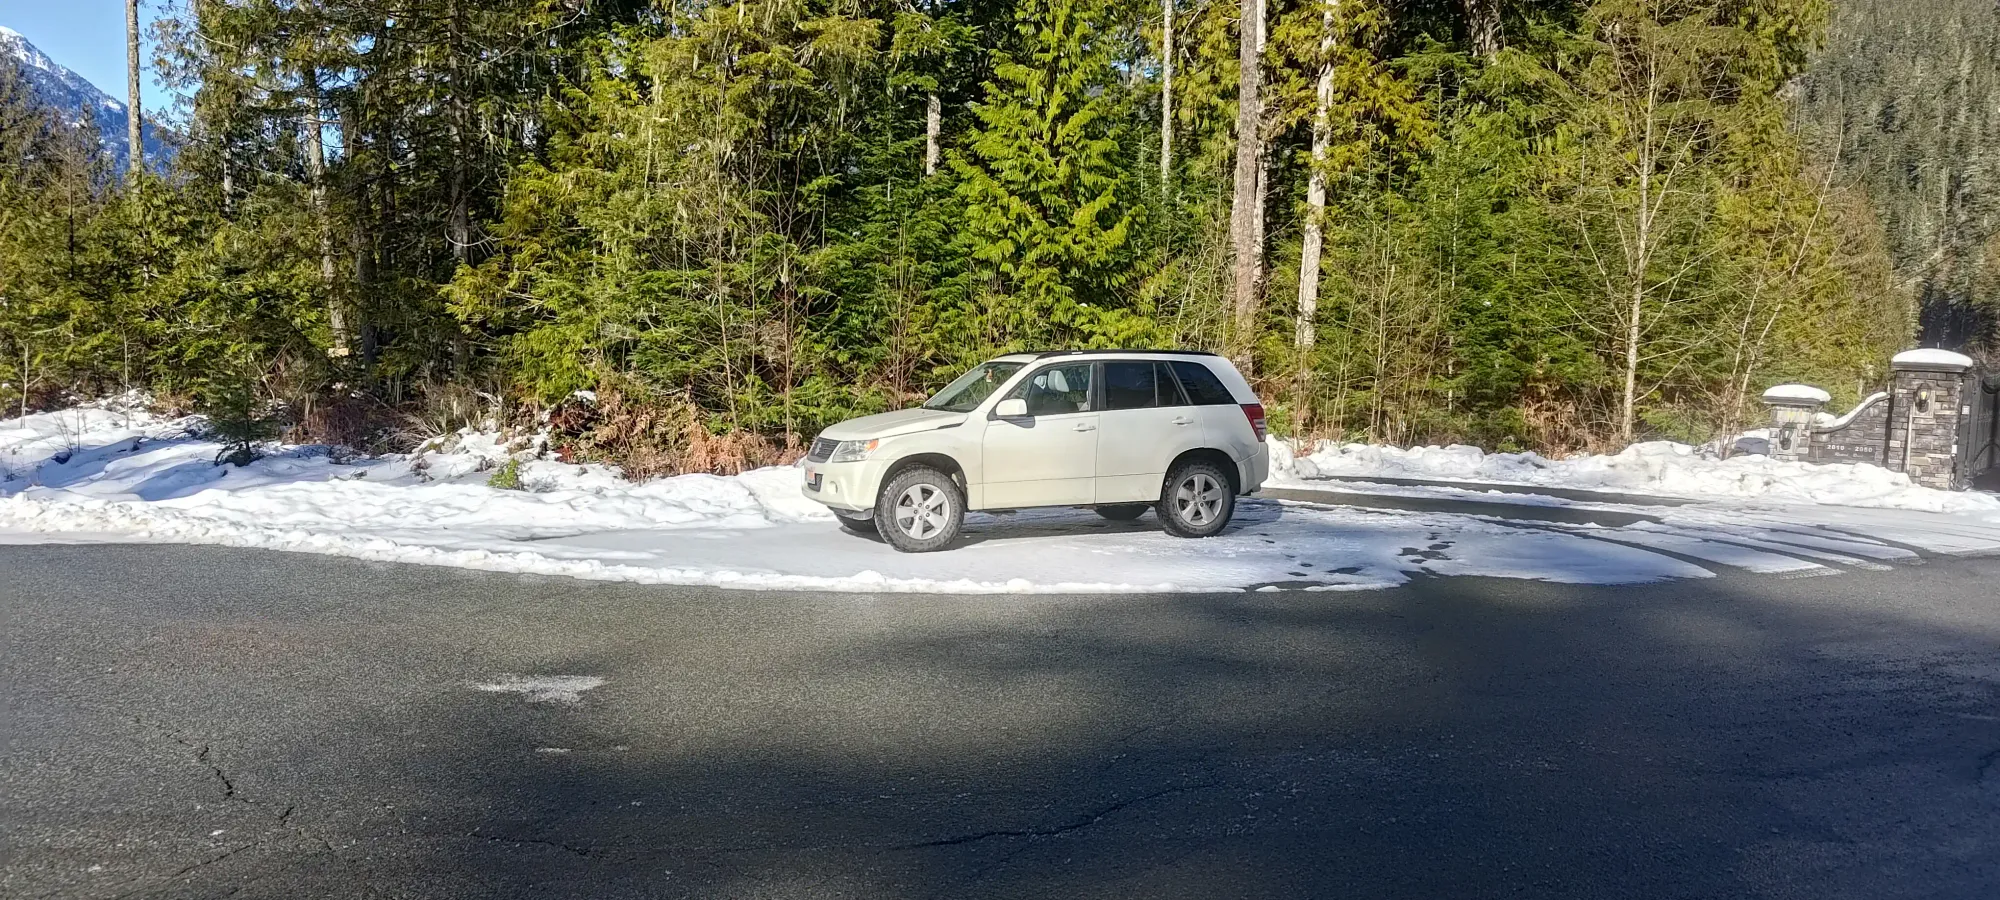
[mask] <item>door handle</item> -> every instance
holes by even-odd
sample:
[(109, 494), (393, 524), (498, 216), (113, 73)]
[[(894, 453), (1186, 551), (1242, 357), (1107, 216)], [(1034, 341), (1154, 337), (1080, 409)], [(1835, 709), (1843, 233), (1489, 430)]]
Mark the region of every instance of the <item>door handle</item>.
[(1097, 427), (1094, 423), (1078, 422), (1074, 427), (1074, 431), (1083, 432), (1094, 431)]
[(1171, 420), (1173, 424), (1180, 426), (1185, 426), (1193, 424), (1193, 420), (1185, 417), (1177, 417)]

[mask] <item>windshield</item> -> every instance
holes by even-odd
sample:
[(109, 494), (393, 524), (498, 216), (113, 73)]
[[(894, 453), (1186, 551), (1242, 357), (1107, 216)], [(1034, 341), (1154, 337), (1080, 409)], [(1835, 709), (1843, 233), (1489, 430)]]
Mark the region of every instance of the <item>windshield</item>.
[(965, 413), (974, 409), (1026, 364), (1019, 362), (988, 362), (968, 371), (953, 381), (924, 404), (923, 408)]

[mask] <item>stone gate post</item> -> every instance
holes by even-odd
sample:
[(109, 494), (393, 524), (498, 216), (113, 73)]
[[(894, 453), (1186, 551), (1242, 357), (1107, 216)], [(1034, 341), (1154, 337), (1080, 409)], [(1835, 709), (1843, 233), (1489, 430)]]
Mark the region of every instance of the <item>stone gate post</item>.
[(1811, 448), (1812, 426), (1818, 414), (1831, 398), (1827, 392), (1819, 388), (1802, 384), (1780, 384), (1765, 391), (1761, 398), (1771, 412), (1771, 433), (1767, 454), (1774, 459), (1794, 461), (1807, 461)]
[(1902, 352), (1893, 358), (1890, 414), (1884, 464), (1887, 468), (1905, 472), (1915, 484), (1942, 489), (1965, 488), (1971, 473), (1958, 463), (1961, 423), (1975, 397), (1967, 396), (1966, 385), (1974, 361), (1963, 355), (1933, 348)]

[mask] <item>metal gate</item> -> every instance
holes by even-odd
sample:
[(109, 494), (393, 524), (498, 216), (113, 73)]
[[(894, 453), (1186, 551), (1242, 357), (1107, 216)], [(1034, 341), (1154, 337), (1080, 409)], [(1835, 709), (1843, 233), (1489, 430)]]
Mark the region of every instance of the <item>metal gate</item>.
[(1966, 416), (1960, 444), (1963, 477), (1970, 481), (2000, 467), (2000, 372), (1992, 373), (1975, 370), (1966, 375), (1965, 393), (1970, 414)]

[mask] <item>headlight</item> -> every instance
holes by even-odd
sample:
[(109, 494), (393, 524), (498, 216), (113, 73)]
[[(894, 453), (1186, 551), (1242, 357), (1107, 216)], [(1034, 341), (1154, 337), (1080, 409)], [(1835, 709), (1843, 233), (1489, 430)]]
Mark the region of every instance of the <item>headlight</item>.
[(878, 439), (863, 441), (842, 441), (837, 444), (828, 461), (832, 463), (838, 463), (858, 461), (867, 457), (881, 443)]

